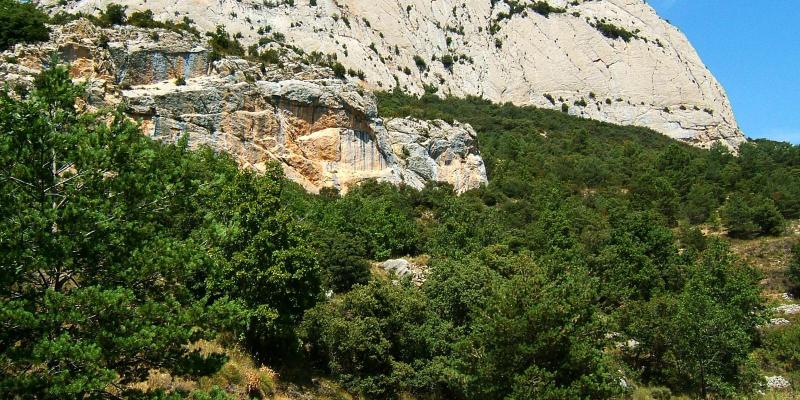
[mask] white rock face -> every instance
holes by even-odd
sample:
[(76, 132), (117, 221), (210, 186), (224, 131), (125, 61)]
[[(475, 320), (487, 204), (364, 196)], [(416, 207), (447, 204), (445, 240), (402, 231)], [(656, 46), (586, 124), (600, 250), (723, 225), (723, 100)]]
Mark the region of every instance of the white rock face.
[(402, 259), (390, 259), (376, 265), (388, 272), (394, 273), (396, 277), (403, 279), (410, 279), (415, 285), (420, 286), (425, 282), (428, 271), (428, 267), (425, 265), (418, 265), (401, 258)]
[(792, 315), (800, 313), (800, 304), (785, 304), (787, 305), (782, 305), (775, 308), (774, 309), (775, 311), (783, 313), (788, 315)]
[(404, 182), (415, 187), (420, 187), (429, 181), (449, 182), (459, 194), (487, 182), (487, 177), (483, 160), (478, 152), (476, 140), (477, 134), (469, 124), (460, 124), (456, 120), (452, 126), (443, 120), (428, 121), (406, 118), (396, 118), (385, 121), (385, 127), (393, 153), (397, 155), (398, 163), (401, 168)]
[(766, 376), (765, 378), (767, 383), (767, 387), (771, 389), (785, 389), (791, 386), (790, 382), (785, 378), (781, 376)]
[[(547, 0), (551, 6), (564, 10), (546, 16), (527, 8), (534, 0), (318, 0), (313, 7), (310, 0), (294, 0), (293, 7), (280, 0), (271, 0), (269, 5), (262, 0), (78, 0), (59, 7), (59, 0), (40, 0), (58, 10), (93, 12), (111, 2), (125, 4), (132, 10), (150, 9), (163, 21), (191, 17), (204, 32), (223, 24), (230, 33), (241, 33), (247, 45), (260, 39), (259, 27), (284, 34), (287, 41), (305, 50), (333, 54), (347, 67), (363, 71), (368, 84), (377, 89), (390, 89), (397, 85), (413, 93), (423, 93), (425, 84), (438, 87), (441, 94), (481, 96), (493, 101), (562, 109), (566, 104), (570, 114), (621, 124), (644, 126), (704, 148), (718, 142), (734, 148), (744, 141), (724, 90), (703, 63), (684, 35), (662, 18), (643, 0)], [(635, 34), (629, 41), (607, 37), (596, 28), (601, 21)], [(444, 65), (443, 59), (454, 58), (452, 65)]]

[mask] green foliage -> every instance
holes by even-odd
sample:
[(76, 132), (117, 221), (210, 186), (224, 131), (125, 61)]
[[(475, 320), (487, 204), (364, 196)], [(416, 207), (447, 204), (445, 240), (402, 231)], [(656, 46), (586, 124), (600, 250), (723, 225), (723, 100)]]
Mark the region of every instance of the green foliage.
[(681, 246), (688, 251), (701, 252), (705, 250), (707, 245), (707, 239), (700, 228), (685, 223), (679, 224), (678, 238)]
[(686, 195), (685, 212), (686, 216), (691, 223), (702, 223), (707, 221), (719, 206), (717, 190), (712, 184), (701, 182), (692, 185), (689, 191)]
[(242, 44), (236, 38), (231, 38), (230, 34), (226, 31), (224, 26), (218, 25), (214, 32), (207, 32), (205, 36), (209, 37), (208, 43), (212, 50), (212, 54), (219, 56), (234, 56), (243, 57), (245, 54), (245, 50)]
[(454, 63), (454, 59), (452, 55), (448, 54), (446, 54), (441, 57), (441, 61), (444, 67), (449, 70), (451, 69)]
[(399, 193), (391, 184), (369, 181), (352, 190), (345, 196), (337, 201), (323, 201), (312, 206), (308, 213), (308, 218), (314, 218), (313, 222), (319, 231), (313, 237), (348, 237), (361, 243), (349, 245), (352, 249), (364, 249), (353, 255), (365, 258), (379, 260), (411, 254), (415, 252), (419, 243), (418, 229), (409, 200), (410, 189)]
[(682, 282), (681, 268), (677, 259), (673, 236), (670, 230), (664, 227), (652, 213), (634, 213), (620, 216), (611, 220), (612, 229), (601, 250), (591, 261), (592, 270), (596, 272), (604, 283), (601, 292), (605, 300), (611, 304), (621, 304), (633, 300), (646, 300), (659, 293), (679, 288)]
[(427, 69), (427, 64), (423, 58), (418, 55), (416, 55), (413, 57), (415, 64), (420, 71), (423, 71)]
[(551, 13), (563, 13), (567, 11), (562, 8), (552, 6), (546, 1), (536, 1), (528, 6), (528, 8), (537, 13), (548, 18)]
[(800, 366), (800, 327), (797, 323), (788, 325), (773, 327), (765, 330), (762, 334), (762, 339), (763, 345), (759, 352), (763, 363), (772, 370), (777, 370), (789, 372), (796, 372)]
[(333, 70), (334, 74), (336, 77), (341, 79), (345, 78), (347, 73), (345, 68), (344, 65), (339, 62), (334, 62), (331, 66), (332, 71)]
[(220, 187), (208, 203), (204, 217), (208, 224), (202, 232), (203, 242), (214, 245), (211, 255), (213, 266), (206, 279), (208, 292), (214, 298), (223, 298), (243, 307), (239, 322), (245, 327), (237, 327), (236, 331), (245, 337), (250, 345), (257, 349), (270, 349), (276, 358), (293, 349), (293, 328), (299, 321), (304, 311), (315, 304), (320, 294), (318, 264), (303, 231), (293, 220), (290, 212), (281, 206), (282, 174), (279, 166), (271, 165), (265, 176), (247, 172), (236, 173)]
[(318, 250), (324, 273), (324, 285), (337, 293), (349, 291), (355, 285), (368, 283), (370, 279), (370, 266), (368, 260), (363, 258), (366, 253), (363, 243), (352, 236), (338, 232), (330, 232), (316, 238), (314, 247)]
[(30, 43), (34, 42), (45, 41), (49, 39), (49, 30), (45, 25), (48, 21), (48, 16), (43, 12), (36, 8), (35, 4), (10, 0), (0, 0), (0, 51), (4, 51), (19, 43)]
[(428, 311), (424, 299), (419, 291), (408, 286), (397, 286), (386, 283), (374, 282), (367, 286), (358, 287), (345, 295), (309, 311), (304, 322), (304, 337), (312, 344), (320, 359), (325, 361), (332, 374), (349, 388), (371, 398), (387, 398), (392, 394), (409, 389), (416, 367), (427, 358), (424, 331)]
[(111, 27), (115, 25), (121, 25), (125, 24), (127, 20), (126, 13), (127, 6), (123, 6), (115, 3), (111, 3), (106, 6), (106, 9), (101, 11), (98, 19), (101, 26), (106, 27)]
[(794, 290), (797, 291), (800, 287), (800, 242), (793, 244), (791, 251), (791, 257), (788, 269), (788, 274), (791, 281), (794, 286)]
[(155, 20), (154, 19), (154, 13), (150, 10), (146, 10), (142, 11), (138, 11), (131, 14), (127, 19), (127, 24), (143, 28), (157, 28), (162, 27), (162, 24)]
[(194, 376), (209, 374), (221, 365), (218, 356), (203, 357), (186, 349), (186, 345), (213, 335), (203, 315), (204, 300), (195, 296), (184, 283), (204, 267), (200, 245), (182, 233), (189, 200), (197, 188), (188, 178), (191, 158), (183, 148), (154, 143), (140, 134), (138, 129), (117, 112), (77, 113), (76, 102), (83, 89), (72, 84), (66, 67), (56, 66), (36, 77), (34, 90), (21, 101), (0, 93), (0, 161), (0, 201), (5, 211), (0, 221), (0, 312), (3, 316), (0, 342), (5, 371), (0, 381), (2, 397), (32, 396), (37, 398), (102, 397), (112, 385), (125, 385), (143, 380), (151, 368), (158, 367), (175, 374)]
[(466, 398), (554, 399), (571, 398), (608, 398), (620, 389), (603, 352), (604, 330), (598, 316), (592, 288), (593, 284), (584, 271), (576, 268), (554, 267), (540, 267), (532, 265), (523, 258), (512, 259), (519, 273), (497, 284), (484, 309), (478, 310), (470, 333), (458, 349), (469, 376)]
[(758, 234), (776, 235), (782, 233), (784, 221), (782, 216), (772, 200), (758, 195), (753, 195), (738, 193), (732, 193), (726, 201), (720, 211), (724, 224), (729, 228), (729, 235), (742, 238), (751, 238)]
[[(426, 95), (418, 99), (398, 92), (378, 94), (381, 115), (465, 121), (474, 127), (489, 176), (488, 184), (457, 196), (450, 184), (428, 183), (421, 191), (367, 180), (344, 195), (332, 188), (313, 195), (283, 178), (280, 165), (270, 164), (262, 174), (239, 170), (233, 159), (207, 149), (187, 150), (185, 138), (174, 144), (152, 142), (118, 111), (82, 112), (81, 89), (70, 82), (66, 68), (56, 67), (36, 78), (33, 91), (0, 95), (0, 198), (0, 225), (0, 398), (108, 397), (113, 386), (117, 396), (133, 398), (225, 398), (224, 391), (187, 393), (171, 390), (143, 393), (131, 389), (155, 368), (187, 379), (213, 373), (225, 359), (189, 351), (190, 345), (220, 332), (242, 342), (255, 358), (290, 368), (315, 366), (364, 398), (393, 398), (407, 394), (430, 399), (608, 398), (625, 396), (619, 379), (669, 387), (659, 392), (724, 398), (751, 394), (756, 382), (752, 355), (763, 314), (756, 273), (736, 260), (725, 245), (704, 236), (697, 224), (722, 218), (733, 237), (780, 233), (784, 217), (796, 216), (800, 147), (763, 141), (745, 143), (738, 158), (719, 145), (707, 151), (690, 147), (643, 128), (623, 127), (570, 116), (559, 111), (494, 104), (478, 98), (456, 99)], [(417, 287), (407, 279), (370, 273), (370, 263), (403, 256), (429, 261), (425, 283)], [(794, 369), (794, 332), (762, 335), (761, 361)], [(222, 27), (208, 36), (217, 55), (245, 52)], [(306, 61), (334, 65), (336, 57), (310, 52)], [(134, 14), (127, 22), (150, 26), (153, 16)], [(800, 249), (791, 270), (800, 270)], [(249, 55), (261, 57), (256, 45)]]
[(185, 139), (176, 145), (152, 142), (119, 112), (84, 113), (75, 108), (83, 89), (70, 81), (67, 68), (58, 65), (36, 77), (34, 90), (21, 100), (0, 93), (0, 162), (0, 201), (9, 211), (0, 218), (0, 343), (5, 374), (0, 379), (0, 397), (104, 397), (112, 387), (126, 396), (139, 396), (131, 385), (146, 379), (151, 369), (160, 369), (176, 376), (197, 377), (212, 374), (226, 361), (217, 354), (203, 355), (186, 347), (201, 339), (212, 339), (219, 329), (233, 334), (249, 344), (255, 353), (278, 357), (297, 349), (294, 330), (305, 310), (319, 301), (320, 289), (317, 255), (308, 247), (309, 239), (280, 200), (285, 182), (277, 165), (261, 175), (239, 171), (235, 161), (208, 150), (187, 151)]
[(674, 389), (703, 396), (712, 393), (718, 396), (728, 397), (752, 387), (757, 378), (749, 354), (755, 341), (761, 303), (756, 271), (735, 259), (725, 244), (715, 239), (695, 263), (686, 270), (686, 283), (676, 295), (662, 295), (634, 305), (626, 311), (621, 320), (630, 336), (640, 343), (629, 354), (632, 365), (643, 370), (643, 378), (650, 382), (665, 384)]
[(621, 39), (629, 43), (632, 39), (637, 38), (636, 34), (627, 30), (623, 28), (610, 23), (602, 21), (599, 21), (595, 23), (594, 27), (601, 33), (606, 37), (613, 39)]
[(196, 36), (200, 36), (199, 32), (193, 25), (193, 21), (187, 17), (184, 17), (182, 21), (178, 22), (168, 21), (163, 22), (155, 20), (153, 12), (149, 10), (148, 10), (134, 12), (124, 20), (126, 24), (142, 28), (149, 29), (153, 29), (157, 28), (161, 29), (165, 29), (180, 33), (183, 32), (188, 32)]
[(571, 270), (561, 266), (543, 267), (535, 264), (529, 255), (517, 256), (502, 252), (437, 265), (430, 280), (421, 290), (407, 284), (395, 285), (376, 281), (360, 287), (310, 311), (304, 323), (304, 337), (312, 346), (312, 354), (349, 388), (370, 398), (389, 398), (402, 391), (443, 398), (529, 398), (606, 397), (617, 392), (619, 387), (603, 353), (604, 333), (594, 301), (592, 282), (582, 270)]
[[(398, 92), (378, 94), (381, 113), (386, 116), (412, 116), (424, 119), (458, 120), (472, 125), (478, 131), (480, 147), (490, 178), (489, 191), (520, 200), (529, 192), (534, 181), (553, 180), (577, 197), (587, 199), (613, 197), (632, 203), (631, 207), (642, 210), (656, 210), (671, 225), (684, 218), (696, 223), (706, 222), (719, 211), (719, 206), (728, 198), (730, 212), (722, 212), (723, 221), (731, 224), (733, 235), (780, 234), (782, 222), (778, 214), (788, 218), (797, 217), (800, 182), (800, 146), (763, 141), (744, 143), (740, 148), (740, 157), (733, 157), (721, 144), (707, 150), (696, 149), (670, 140), (645, 128), (623, 127), (577, 118), (552, 110), (492, 104), (486, 100), (475, 98), (460, 99), (452, 98), (443, 99), (436, 96), (411, 97)], [(737, 211), (735, 207), (739, 197), (746, 206), (744, 212)], [(596, 195), (586, 197), (583, 193), (603, 189)]]

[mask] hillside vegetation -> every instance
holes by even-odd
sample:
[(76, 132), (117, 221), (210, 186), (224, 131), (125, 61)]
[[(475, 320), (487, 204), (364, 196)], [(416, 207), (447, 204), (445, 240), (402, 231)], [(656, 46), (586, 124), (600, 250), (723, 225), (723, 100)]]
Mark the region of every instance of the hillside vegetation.
[[(71, 83), (63, 66), (40, 74), (31, 93), (6, 92), (0, 100), (3, 216), (0, 231), (2, 278), (3, 397), (184, 396), (199, 386), (142, 386), (156, 372), (191, 380), (215, 373), (228, 362), (224, 352), (200, 352), (194, 344), (223, 334), (233, 346), (238, 342), (254, 359), (284, 371), (287, 379), (308, 379), (294, 373), (312, 367), (364, 398), (391, 398), (404, 393), (423, 398), (556, 398), (625, 396), (637, 382), (668, 387), (677, 394), (728, 396), (756, 391), (761, 380), (753, 353), (762, 341), (757, 325), (764, 323), (757, 271), (738, 260), (724, 241), (706, 238), (687, 222), (672, 230), (679, 220), (731, 222), (725, 216), (734, 195), (752, 199), (749, 236), (780, 232), (763, 227), (759, 209), (769, 208), (776, 227), (796, 211), (780, 194), (797, 188), (775, 176), (796, 176), (797, 147), (769, 142), (748, 143), (735, 158), (719, 147), (706, 152), (671, 142), (651, 132), (602, 124), (539, 110), (493, 105), (477, 100), (420, 100), (395, 94), (381, 96), (382, 113), (410, 113), (423, 117), (474, 118), (491, 175), (490, 185), (458, 197), (446, 185), (432, 185), (421, 191), (369, 182), (340, 198), (331, 192), (311, 196), (287, 181), (275, 167), (263, 176), (240, 170), (226, 155), (150, 141), (114, 110), (91, 114), (75, 110), (83, 89)], [(427, 255), (431, 273), (423, 286), (371, 277), (368, 262), (406, 255)], [(700, 184), (717, 196), (693, 203), (691, 195)], [(266, 395), (266, 390), (254, 385), (249, 395)], [(225, 396), (226, 390), (211, 388), (208, 396)]]
[[(232, 157), (204, 148), (189, 150), (186, 138), (172, 145), (150, 140), (118, 109), (84, 110), (85, 87), (70, 81), (67, 67), (55, 64), (38, 75), (30, 91), (22, 87), (0, 91), (0, 377), (0, 398), (134, 398), (515, 399), (627, 398), (679, 396), (713, 398), (751, 397), (766, 389), (764, 375), (785, 374), (794, 384), (800, 359), (800, 326), (791, 315), (780, 327), (770, 321), (777, 296), (800, 285), (800, 247), (793, 220), (800, 217), (800, 147), (765, 140), (744, 144), (736, 157), (721, 146), (702, 151), (645, 129), (617, 126), (534, 108), (492, 104), (481, 99), (417, 98), (398, 93), (379, 93), (380, 114), (465, 121), (476, 128), (490, 184), (457, 197), (447, 184), (430, 184), (421, 191), (370, 181), (341, 196), (331, 189), (314, 196), (285, 178), (277, 163), (261, 174), (239, 169)], [(429, 266), (424, 283), (376, 272), (372, 263), (398, 257), (412, 258)]]

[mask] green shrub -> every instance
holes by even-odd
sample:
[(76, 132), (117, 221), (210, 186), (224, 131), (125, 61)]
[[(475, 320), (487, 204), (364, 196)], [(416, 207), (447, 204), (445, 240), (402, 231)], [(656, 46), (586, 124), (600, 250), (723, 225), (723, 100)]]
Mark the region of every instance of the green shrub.
[(548, 18), (551, 13), (563, 13), (567, 11), (563, 8), (555, 7), (551, 6), (547, 1), (537, 1), (527, 6), (528, 8), (537, 13)]
[(212, 53), (219, 55), (244, 57), (245, 53), (245, 50), (241, 43), (236, 39), (231, 37), (229, 33), (225, 30), (224, 26), (218, 25), (215, 32), (209, 32), (205, 34), (209, 38), (208, 43), (212, 50)]
[(762, 362), (772, 369), (776, 369), (788, 372), (797, 371), (800, 367), (800, 324), (793, 323), (788, 325), (775, 327), (764, 330), (762, 336), (763, 346), (761, 354)]
[(331, 69), (333, 70), (335, 76), (338, 78), (342, 79), (346, 77), (347, 73), (346, 69), (343, 64), (340, 63), (340, 62), (336, 62), (331, 65)]
[(623, 28), (617, 26), (610, 23), (599, 21), (593, 26), (605, 36), (612, 39), (621, 39), (626, 42), (630, 42), (633, 38), (637, 38), (635, 34)]
[(49, 30), (45, 25), (48, 21), (47, 15), (31, 3), (23, 3), (13, 0), (0, 0), (0, 51), (3, 51), (19, 43), (29, 43), (49, 40)]
[(723, 222), (728, 229), (730, 236), (740, 238), (751, 238), (759, 234), (770, 235), (778, 235), (783, 231), (784, 220), (773, 200), (762, 195), (737, 193), (733, 193), (728, 198), (720, 211)]
[(423, 71), (427, 69), (427, 65), (424, 59), (418, 55), (415, 55), (413, 58), (415, 64), (420, 71)]
[(441, 61), (444, 67), (449, 70), (451, 69), (454, 63), (454, 60), (451, 54), (446, 54), (441, 57)]
[(797, 293), (800, 288), (800, 242), (796, 242), (793, 246), (791, 250), (791, 258), (788, 269), (788, 274), (793, 286), (794, 291)]
[(121, 25), (125, 24), (127, 20), (126, 16), (126, 12), (127, 6), (123, 6), (115, 3), (110, 3), (112, 4), (108, 4), (105, 10), (101, 11), (99, 18), (100, 25), (104, 27), (110, 27), (116, 25)]
[(52, 15), (49, 22), (56, 25), (64, 25), (80, 18), (84, 15), (80, 14), (74, 14), (68, 13), (64, 11), (60, 11), (53, 15)]

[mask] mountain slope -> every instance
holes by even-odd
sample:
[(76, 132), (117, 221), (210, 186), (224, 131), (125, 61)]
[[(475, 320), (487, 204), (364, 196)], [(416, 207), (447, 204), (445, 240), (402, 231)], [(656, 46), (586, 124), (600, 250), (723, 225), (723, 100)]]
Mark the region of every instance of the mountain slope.
[[(440, 0), (322, 0), (270, 1), (252, 0), (230, 1), (202, 0), (115, 0), (133, 10), (152, 9), (158, 19), (170, 20), (187, 16), (195, 21), (201, 31), (211, 31), (220, 24), (231, 33), (242, 33), (245, 44), (255, 43), (264, 36), (280, 32), (287, 41), (303, 50), (335, 55), (345, 67), (363, 71), (367, 85), (374, 89), (390, 89), (398, 85), (411, 93), (422, 94), (426, 86), (438, 89), (439, 93), (459, 96), (474, 95), (495, 101), (567, 110), (571, 114), (621, 124), (650, 127), (669, 136), (704, 148), (718, 142), (734, 148), (744, 141), (724, 91), (683, 34), (661, 18), (642, 0), (569, 1), (561, 0), (538, 1)], [(112, 2), (103, 0), (58, 1), (42, 0), (57, 10), (92, 12)]]

